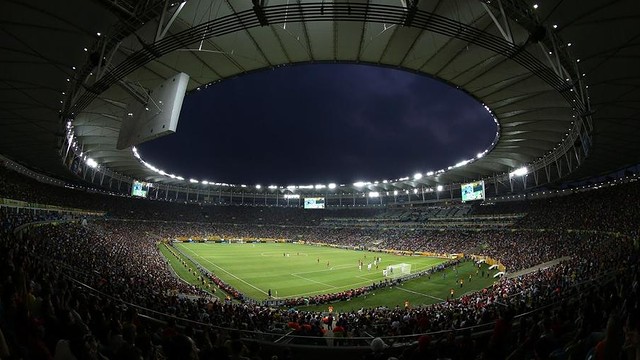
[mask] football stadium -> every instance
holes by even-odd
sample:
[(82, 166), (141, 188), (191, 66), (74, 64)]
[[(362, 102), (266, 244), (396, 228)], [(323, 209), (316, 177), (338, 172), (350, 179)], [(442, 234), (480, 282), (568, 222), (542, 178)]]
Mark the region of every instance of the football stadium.
[[(0, 149), (0, 359), (622, 359), (640, 359), (639, 249), (640, 243), (640, 140), (640, 4), (637, 0), (549, 1), (523, 0), (54, 0), (7, 0), (1, 16)], [(313, 113), (359, 111), (379, 128), (354, 115), (327, 136), (318, 120), (284, 125), (282, 141), (265, 128), (238, 119), (239, 128), (205, 127), (226, 111), (199, 110), (209, 117), (195, 121), (194, 98), (213, 103), (214, 97), (241, 113), (260, 118), (266, 102), (301, 119), (315, 119)], [(444, 147), (439, 125), (403, 130), (421, 135), (420, 141), (395, 140), (405, 114), (415, 114), (432, 99), (431, 109), (460, 137)], [(303, 88), (321, 89), (310, 106), (297, 104), (298, 97), (272, 90), (298, 77)], [(481, 113), (488, 138), (477, 141), (480, 131), (448, 109)], [(389, 81), (406, 76), (437, 84), (445, 89), (425, 93), (411, 82)], [(349, 132), (351, 120), (376, 135), (361, 144)], [(369, 161), (336, 149), (333, 141), (356, 144)], [(438, 93), (452, 92), (472, 102), (473, 111)], [(328, 72), (344, 82), (339, 88), (323, 88)], [(229, 90), (247, 78), (254, 93)], [(245, 158), (219, 153), (216, 143), (234, 153), (253, 152)], [(194, 148), (178, 146), (163, 142), (179, 136)], [(354, 97), (364, 106), (341, 107), (342, 99)], [(260, 167), (261, 155), (282, 160)], [(205, 174), (195, 167), (199, 162), (216, 170)], [(253, 136), (273, 139), (256, 148)], [(364, 74), (360, 81), (344, 79), (355, 73)], [(390, 74), (373, 81), (375, 70)], [(403, 95), (390, 100), (395, 85)], [(305, 158), (287, 158), (310, 149)], [(268, 121), (285, 123), (284, 115)]]

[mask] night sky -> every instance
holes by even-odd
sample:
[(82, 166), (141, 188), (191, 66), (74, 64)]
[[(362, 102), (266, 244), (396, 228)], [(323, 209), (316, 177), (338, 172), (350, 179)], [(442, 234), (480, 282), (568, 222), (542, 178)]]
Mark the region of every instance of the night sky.
[(496, 131), (494, 122), (481, 104), (466, 94), (434, 79), (394, 69), (359, 65), (315, 64), (284, 67), (258, 72), (220, 83), (187, 95), (182, 108), (177, 133), (143, 144), (139, 148), (143, 159), (166, 172), (189, 178), (219, 182), (270, 185), (302, 185), (322, 183), (348, 183), (398, 178), (443, 168), (472, 157), (490, 146)]

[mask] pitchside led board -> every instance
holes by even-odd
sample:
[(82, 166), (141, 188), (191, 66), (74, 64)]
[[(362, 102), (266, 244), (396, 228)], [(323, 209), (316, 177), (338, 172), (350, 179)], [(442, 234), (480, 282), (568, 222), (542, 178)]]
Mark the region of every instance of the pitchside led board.
[(461, 192), (462, 202), (478, 200), (485, 200), (485, 190), (484, 181), (478, 181), (461, 185)]
[(304, 198), (304, 209), (324, 209), (325, 207), (325, 198), (323, 197), (314, 197), (312, 198)]
[(138, 181), (134, 180), (132, 186), (131, 192), (131, 196), (141, 197), (146, 198), (147, 196), (150, 185), (149, 183), (143, 182)]
[(117, 149), (121, 150), (160, 137), (176, 132), (179, 117), (189, 78), (187, 74), (179, 73), (150, 91), (146, 103), (144, 104), (134, 100), (127, 104), (118, 139)]

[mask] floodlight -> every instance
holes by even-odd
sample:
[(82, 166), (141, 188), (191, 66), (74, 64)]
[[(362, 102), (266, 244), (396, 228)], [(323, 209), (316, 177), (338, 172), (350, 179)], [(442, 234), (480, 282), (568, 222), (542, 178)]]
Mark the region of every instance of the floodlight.
[(528, 174), (528, 168), (526, 167), (521, 167), (509, 173), (509, 176), (510, 178), (516, 176), (523, 176)]
[(195, 179), (190, 179), (189, 182), (192, 183), (199, 183), (199, 181)]
[(413, 193), (414, 191), (414, 194), (417, 194), (418, 193), (418, 189), (414, 189)]
[(177, 176), (176, 179), (180, 180), (184, 180), (184, 178), (180, 176)]
[(363, 187), (365, 184), (365, 182), (359, 181), (352, 184), (355, 186), (358, 187)]
[(484, 152), (480, 152), (482, 153), (479, 153), (475, 156), (479, 159), (482, 158), (484, 156)]
[(416, 173), (417, 174), (414, 174), (413, 178), (415, 179), (413, 180), (418, 180), (422, 178), (423, 175), (420, 173)]
[(398, 195), (398, 191), (396, 190), (393, 191), (394, 196)]
[(87, 166), (88, 166), (92, 168), (97, 168), (98, 164), (94, 159), (90, 158), (89, 157), (86, 161)]
[(373, 192), (369, 192), (369, 197), (371, 198), (375, 198), (379, 197), (379, 192), (371, 191)]
[(292, 191), (296, 189), (296, 186), (292, 185), (288, 185), (290, 186), (287, 186), (287, 189)]
[(271, 185), (267, 187), (269, 188), (267, 189), (276, 189), (279, 187), (275, 185)]
[(260, 186), (259, 184), (254, 187), (257, 189), (261, 189), (261, 184)]
[(317, 190), (326, 188), (326, 185), (321, 184), (317, 184), (316, 186), (315, 184), (315, 189)]
[(203, 185), (207, 185), (210, 183), (206, 180), (202, 180), (201, 182)]
[(336, 188), (336, 184), (335, 183), (331, 183), (328, 185), (329, 189), (334, 189)]
[(435, 174), (434, 173), (433, 171), (430, 171), (426, 173), (427, 176), (431, 176)]
[(441, 185), (439, 185), (436, 187), (437, 191), (442, 191), (443, 190), (443, 186)]

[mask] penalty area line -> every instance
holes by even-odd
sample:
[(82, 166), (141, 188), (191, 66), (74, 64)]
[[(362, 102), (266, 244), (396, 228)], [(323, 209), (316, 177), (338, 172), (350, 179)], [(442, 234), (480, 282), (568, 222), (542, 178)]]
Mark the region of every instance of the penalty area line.
[(326, 290), (329, 290), (337, 288), (337, 286), (333, 286), (333, 285), (322, 282), (304, 277), (296, 274), (297, 273), (292, 273), (291, 275), (299, 278), (304, 280), (319, 284), (330, 287)]
[(445, 301), (445, 299), (444, 299), (426, 294), (410, 290), (400, 287), (396, 286), (395, 289), (398, 289), (407, 292), (431, 298), (437, 300), (441, 301)]

